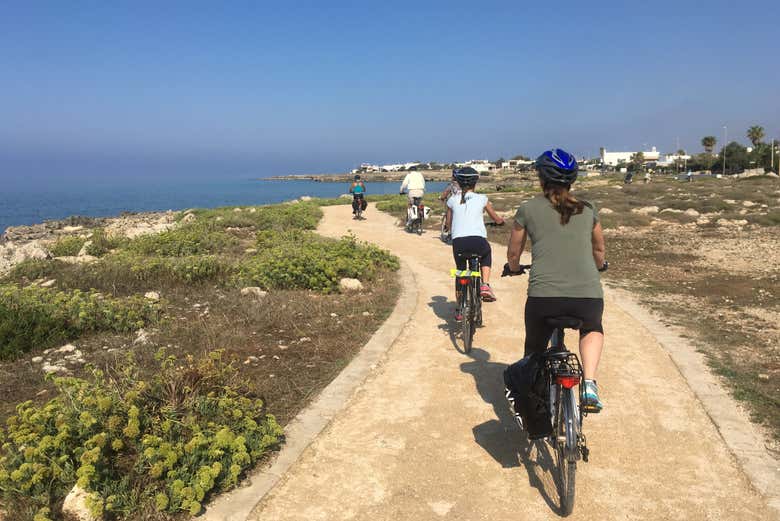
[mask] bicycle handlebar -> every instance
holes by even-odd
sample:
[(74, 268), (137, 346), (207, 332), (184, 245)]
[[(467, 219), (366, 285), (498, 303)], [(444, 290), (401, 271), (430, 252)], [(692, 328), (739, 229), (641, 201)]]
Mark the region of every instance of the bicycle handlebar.
[[(509, 263), (505, 263), (501, 276), (501, 277), (521, 275), (531, 268), (531, 265), (520, 265), (520, 271), (510, 271)], [(597, 271), (602, 272), (607, 271), (609, 264), (606, 260), (600, 269), (599, 267)]]
[(504, 266), (503, 271), (501, 277), (511, 276), (515, 276), (524, 274), (527, 270), (531, 268), (531, 265), (520, 265), (520, 271), (511, 271), (508, 262)]

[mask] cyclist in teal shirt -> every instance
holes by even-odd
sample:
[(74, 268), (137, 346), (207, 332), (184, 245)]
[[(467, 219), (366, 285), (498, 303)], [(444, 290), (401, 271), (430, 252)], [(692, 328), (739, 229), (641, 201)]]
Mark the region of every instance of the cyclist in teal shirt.
[(365, 209), (365, 204), (364, 197), (366, 190), (365, 185), (361, 179), (360, 175), (355, 175), (353, 182), (349, 190), (349, 193), (353, 194), (353, 201), (352, 206), (353, 210), (353, 214), (355, 214), (359, 204)]

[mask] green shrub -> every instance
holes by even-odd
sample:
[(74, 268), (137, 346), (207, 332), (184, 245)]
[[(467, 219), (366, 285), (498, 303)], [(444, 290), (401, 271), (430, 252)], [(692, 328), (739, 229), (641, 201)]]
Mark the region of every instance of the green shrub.
[(64, 265), (62, 261), (37, 259), (28, 259), (14, 266), (5, 278), (9, 280), (19, 281), (24, 280), (33, 281), (38, 279), (50, 277), (56, 272), (58, 267)]
[(75, 338), (84, 333), (94, 331), (128, 332), (139, 328), (158, 319), (159, 306), (140, 297), (121, 299), (107, 298), (94, 291), (84, 292), (77, 290), (68, 292), (56, 291), (36, 286), (20, 287), (13, 285), (1, 285), (0, 290), (0, 360), (12, 358), (35, 348), (49, 347)]
[(175, 229), (169, 230), (156, 234), (148, 234), (137, 237), (128, 242), (125, 248), (131, 252), (143, 255), (152, 255), (170, 257), (179, 257), (193, 255), (218, 253), (237, 243), (235, 238), (224, 232), (212, 230), (201, 224), (196, 223), (191, 225), (185, 225)]
[(57, 240), (49, 249), (51, 255), (55, 257), (74, 256), (78, 255), (80, 251), (87, 239), (75, 236), (64, 236)]
[(383, 211), (395, 214), (400, 213), (406, 214), (408, 203), (408, 197), (404, 195), (402, 196), (398, 195), (386, 200), (377, 203), (377, 210)]
[(293, 229), (315, 229), (323, 213), (315, 202), (305, 202), (245, 208), (240, 208), (238, 212), (235, 208), (223, 208), (193, 211), (197, 219), (195, 223), (213, 230), (219, 230), (227, 228), (248, 228), (256, 230), (274, 230), (281, 231)]
[(7, 508), (34, 510), (45, 520), (76, 482), (89, 493), (88, 504), (94, 515), (120, 520), (140, 511), (155, 509), (160, 512), (198, 514), (209, 495), (235, 487), (244, 471), (280, 444), (282, 432), (274, 417), (265, 413), (263, 401), (253, 397), (247, 385), (239, 380), (236, 369), (222, 360), (222, 352), (216, 351), (205, 360), (179, 363), (172, 357), (159, 356), (160, 366), (148, 382), (139, 377), (131, 360), (124, 370), (110, 378), (95, 370), (91, 379), (54, 378), (59, 394), (41, 407), (26, 401), (17, 407), (17, 414), (8, 420), (7, 432), (0, 430), (0, 497)]
[(159, 282), (167, 279), (176, 282), (192, 283), (215, 280), (230, 275), (233, 270), (233, 265), (217, 256), (209, 255), (193, 256), (172, 258), (168, 257), (141, 257), (131, 258), (127, 265), (127, 269), (137, 280), (147, 282)]
[(266, 231), (258, 234), (258, 245), (259, 253), (242, 262), (239, 266), (236, 279), (239, 284), (281, 289), (309, 289), (327, 292), (337, 291), (340, 278), (348, 277), (369, 280), (373, 278), (378, 269), (398, 269), (399, 263), (397, 258), (383, 250), (371, 245), (358, 243), (354, 237), (345, 237), (340, 240), (327, 239), (310, 232), (299, 231), (282, 234)]
[(100, 228), (94, 230), (90, 239), (90, 243), (85, 250), (87, 254), (97, 257), (102, 257), (113, 250), (119, 248), (127, 243), (128, 239), (124, 237), (108, 235), (105, 229)]

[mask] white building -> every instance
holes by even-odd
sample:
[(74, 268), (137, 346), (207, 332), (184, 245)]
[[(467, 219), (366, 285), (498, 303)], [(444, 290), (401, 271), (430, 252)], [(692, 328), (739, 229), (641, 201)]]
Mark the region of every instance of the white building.
[(691, 155), (682, 154), (664, 154), (660, 160), (656, 163), (660, 166), (672, 166), (676, 163), (684, 165), (691, 159)]
[[(627, 164), (631, 162), (631, 157), (638, 152), (634, 151), (628, 152), (608, 152), (605, 148), (601, 148), (600, 154), (601, 156), (601, 161), (605, 164), (611, 166), (616, 166), (623, 163)], [(645, 151), (643, 152), (645, 163), (652, 162), (657, 162), (660, 158), (660, 154), (654, 146), (650, 151)]]

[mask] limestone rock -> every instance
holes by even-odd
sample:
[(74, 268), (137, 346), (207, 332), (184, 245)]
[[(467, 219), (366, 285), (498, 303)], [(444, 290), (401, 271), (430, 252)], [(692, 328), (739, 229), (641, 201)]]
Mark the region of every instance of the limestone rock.
[(668, 208), (666, 208), (662, 210), (658, 213), (675, 213), (673, 214), (683, 213), (683, 211), (678, 209)]
[(89, 509), (86, 504), (89, 493), (76, 485), (65, 498), (62, 509), (62, 513), (67, 517), (69, 514), (73, 518), (79, 521), (99, 521), (99, 519), (91, 514)]
[(37, 357), (33, 357), (31, 360), (32, 363), (42, 363), (43, 361), (43, 357), (39, 356), (35, 356)]
[(80, 257), (88, 256), (88, 249), (92, 246), (93, 242), (94, 241), (88, 240), (87, 240), (82, 247), (79, 252), (78, 255)]
[(728, 219), (722, 218), (716, 221), (717, 226), (730, 227), (740, 227), (748, 224), (748, 221), (744, 219), (736, 219), (732, 220)]
[(186, 213), (181, 220), (181, 223), (185, 223), (185, 224), (194, 222), (197, 218), (193, 213)]
[(607, 208), (603, 208), (599, 210), (599, 213), (606, 215), (612, 214), (615, 212), (611, 209)]
[(259, 287), (246, 287), (242, 288), (240, 292), (242, 296), (250, 296), (256, 299), (260, 299), (267, 296), (268, 292), (263, 290)]
[(51, 279), (41, 283), (40, 286), (41, 287), (45, 288), (49, 288), (55, 285), (56, 284), (56, 280), (55, 279)]
[(49, 374), (62, 374), (67, 373), (67, 369), (62, 366), (54, 364), (44, 363), (41, 369), (44, 373)]
[(75, 346), (71, 344), (67, 344), (57, 349), (57, 352), (62, 353), (74, 353), (72, 352), (78, 351), (77, 350)]
[(310, 196), (305, 195), (300, 197), (300, 201), (304, 202), (308, 202), (312, 200), (312, 197)]
[(352, 278), (342, 278), (339, 282), (339, 286), (342, 291), (359, 291), (363, 289), (363, 286), (360, 280)]
[(648, 207), (636, 208), (631, 210), (632, 213), (634, 213), (642, 215), (648, 215), (660, 212), (658, 206), (646, 206)]
[(340, 198), (345, 199), (351, 199), (353, 196), (350, 194), (342, 194), (338, 197)]
[(149, 300), (156, 301), (154, 302), (159, 301), (161, 297), (159, 292), (153, 291), (149, 291), (144, 294), (144, 297)]
[(57, 260), (63, 262), (70, 264), (89, 264), (97, 261), (99, 259), (94, 256), (86, 254), (82, 256), (68, 256), (58, 257)]
[(137, 335), (133, 342), (134, 345), (148, 345), (151, 341), (147, 331), (143, 329), (139, 329), (137, 332)]
[(698, 217), (700, 216), (700, 212), (692, 208), (687, 208), (689, 209), (685, 210), (684, 214), (691, 217)]

